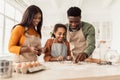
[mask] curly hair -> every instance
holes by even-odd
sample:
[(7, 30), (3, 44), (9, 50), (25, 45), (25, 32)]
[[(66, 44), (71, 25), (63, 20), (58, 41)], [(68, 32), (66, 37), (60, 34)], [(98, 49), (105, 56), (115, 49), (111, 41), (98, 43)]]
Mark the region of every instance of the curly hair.
[(70, 7), (67, 11), (67, 16), (75, 16), (73, 17), (81, 16), (81, 9), (78, 7)]

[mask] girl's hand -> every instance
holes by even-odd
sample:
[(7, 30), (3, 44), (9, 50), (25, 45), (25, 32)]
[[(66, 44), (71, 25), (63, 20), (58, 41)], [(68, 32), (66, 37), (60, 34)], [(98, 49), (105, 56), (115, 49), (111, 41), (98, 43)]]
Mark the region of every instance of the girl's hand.
[(64, 57), (62, 56), (60, 56), (56, 59), (59, 61), (63, 61), (64, 59)]
[(72, 58), (71, 56), (67, 56), (66, 59), (67, 60), (69, 61), (73, 59)]

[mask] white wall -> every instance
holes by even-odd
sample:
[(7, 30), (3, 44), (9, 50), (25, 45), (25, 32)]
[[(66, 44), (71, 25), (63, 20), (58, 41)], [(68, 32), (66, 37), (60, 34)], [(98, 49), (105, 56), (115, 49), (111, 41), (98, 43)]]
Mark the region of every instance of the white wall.
[[(111, 8), (111, 13), (113, 25), (113, 35), (111, 47), (114, 49), (118, 49), (116, 50), (120, 51), (120, 0), (116, 0), (116, 1), (112, 7)], [(119, 51), (119, 53), (120, 53), (120, 52)]]

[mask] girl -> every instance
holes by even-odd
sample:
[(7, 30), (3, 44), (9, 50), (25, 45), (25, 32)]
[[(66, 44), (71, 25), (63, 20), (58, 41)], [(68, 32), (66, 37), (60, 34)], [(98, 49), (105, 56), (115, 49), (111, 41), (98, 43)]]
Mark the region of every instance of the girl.
[[(69, 44), (66, 40), (65, 38), (67, 29), (65, 26), (66, 25), (60, 24), (56, 24), (54, 28), (52, 36), (53, 38), (52, 39), (48, 39), (45, 45), (46, 50), (45, 53), (45, 58), (44, 56), (45, 61), (53, 61), (62, 60), (66, 59), (67, 56), (72, 56), (70, 54), (70, 48)], [(72, 57), (68, 57), (70, 58)]]

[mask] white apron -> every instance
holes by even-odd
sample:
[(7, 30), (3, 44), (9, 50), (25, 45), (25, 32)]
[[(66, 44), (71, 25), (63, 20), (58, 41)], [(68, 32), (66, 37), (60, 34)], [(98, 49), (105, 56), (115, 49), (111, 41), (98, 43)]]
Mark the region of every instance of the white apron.
[[(33, 35), (29, 35), (26, 31), (25, 36), (25, 40), (23, 46), (28, 46), (39, 47), (40, 48), (41, 47), (41, 43), (39, 42), (41, 42), (39, 37)], [(15, 62), (23, 62), (36, 61), (37, 59), (37, 55), (31, 52), (25, 52), (27, 53), (23, 53), (19, 55), (16, 55), (15, 58)]]
[(71, 49), (72, 53), (71, 56), (72, 54), (74, 58), (76, 58), (78, 54), (83, 52), (85, 50), (86, 46), (86, 41), (84, 35), (82, 31), (82, 27), (80, 30), (73, 32), (69, 31), (69, 28), (67, 31), (67, 39), (70, 43), (70, 47), (73, 49)]
[(65, 58), (67, 55), (67, 48), (65, 44), (66, 43), (54, 43), (54, 40), (53, 43), (51, 47), (51, 55), (52, 57), (56, 57), (63, 56)]

